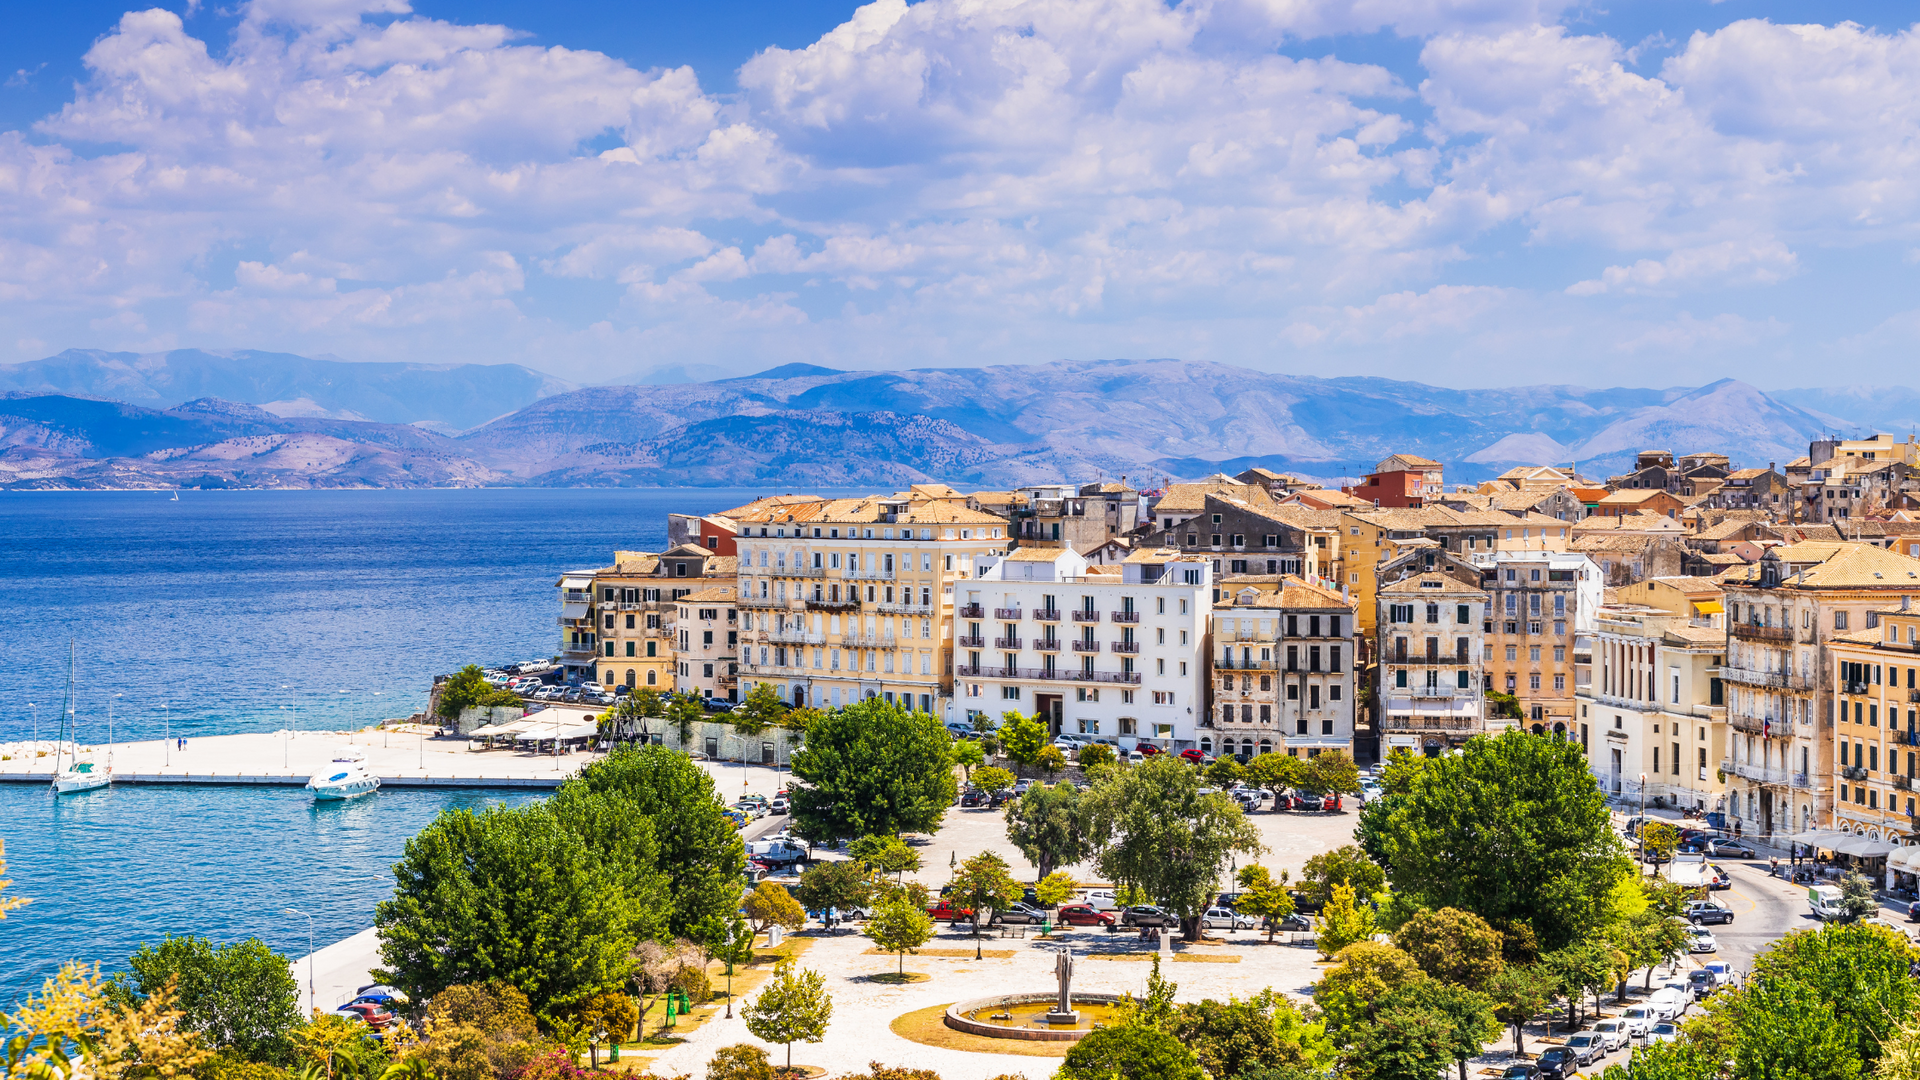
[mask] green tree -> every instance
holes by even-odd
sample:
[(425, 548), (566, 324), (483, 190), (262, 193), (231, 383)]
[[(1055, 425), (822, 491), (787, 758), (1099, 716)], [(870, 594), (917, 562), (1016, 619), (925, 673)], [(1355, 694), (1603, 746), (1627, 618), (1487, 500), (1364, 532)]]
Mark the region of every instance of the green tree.
[(488, 683), (482, 669), (477, 665), (469, 664), (447, 678), (441, 687), (437, 708), (438, 715), (446, 719), (455, 719), (467, 708), (498, 706), (519, 707), (522, 703), (518, 695)]
[(767, 932), (770, 927), (778, 925), (795, 932), (805, 926), (806, 911), (782, 884), (764, 880), (745, 898), (743, 909), (756, 934)]
[(804, 733), (809, 731), (828, 714), (824, 711), (811, 706), (803, 706), (794, 708), (783, 714), (779, 722), (780, 726), (789, 730)]
[(1249, 769), (1240, 763), (1235, 756), (1221, 756), (1205, 769), (1205, 774), (1210, 783), (1223, 787), (1227, 787), (1246, 778)]
[(949, 737), (939, 722), (928, 714), (911, 712), (878, 698), (871, 698), (824, 715), (808, 731), (805, 747), (793, 755), (793, 773), (802, 783), (793, 790), (793, 815), (801, 835), (816, 839), (934, 832), (959, 790), (948, 760)]
[(1337, 750), (1327, 750), (1308, 759), (1304, 768), (1304, 785), (1310, 790), (1323, 794), (1357, 794), (1359, 790), (1359, 773), (1354, 763), (1344, 752)]
[(1341, 884), (1349, 885), (1360, 899), (1369, 899), (1385, 887), (1386, 877), (1384, 871), (1368, 857), (1363, 850), (1354, 845), (1346, 845), (1333, 850), (1317, 854), (1307, 860), (1303, 869), (1300, 892), (1323, 906), (1330, 901), (1334, 887)]
[(906, 872), (919, 870), (923, 862), (920, 855), (909, 845), (896, 836), (867, 835), (856, 840), (848, 848), (850, 857), (862, 863), (874, 872), (900, 875)]
[(1659, 864), (1671, 860), (1679, 843), (1679, 829), (1664, 821), (1645, 822), (1640, 832), (1640, 847), (1643, 858), (1654, 864), (1657, 877)]
[(985, 765), (985, 756), (982, 746), (977, 740), (963, 739), (952, 742), (950, 754), (953, 763), (962, 769), (964, 782), (971, 783), (973, 770)]
[(1218, 791), (1204, 792), (1197, 772), (1167, 755), (1157, 755), (1140, 765), (1106, 779), (1085, 795), (1089, 836), (1099, 852), (1097, 869), (1117, 884), (1130, 885), (1161, 901), (1182, 918), (1188, 940), (1198, 940), (1200, 917), (1231, 854), (1258, 854), (1263, 848), (1257, 831), (1232, 799)]
[(792, 1044), (797, 1041), (817, 1043), (823, 1040), (832, 1014), (832, 1002), (820, 973), (810, 970), (797, 970), (790, 959), (777, 965), (773, 976), (755, 1000), (742, 1010), (749, 1032), (764, 1041), (785, 1044), (787, 1052), (786, 1071), (792, 1071)]
[(458, 984), (446, 988), (425, 1003), (426, 1030), (431, 1036), (417, 1055), (431, 1076), (446, 1080), (513, 1080), (532, 1060), (552, 1046), (541, 1038), (527, 997), (503, 981), (495, 980), (479, 984)]
[(866, 906), (874, 894), (874, 881), (860, 864), (848, 860), (816, 862), (803, 873), (794, 894), (803, 906), (824, 918), (830, 908), (846, 909)]
[[(625, 800), (580, 799), (564, 808), (558, 796), (547, 803), (485, 810), (447, 809), (410, 841), (395, 869), (395, 895), (375, 907), (384, 970), (375, 977), (400, 987), (412, 1001), (426, 1000), (454, 984), (501, 977), (527, 996), (536, 1014), (550, 1023), (575, 1003), (623, 983), (630, 970), (629, 953), (638, 941), (664, 933), (669, 883), (656, 867), (658, 849), (648, 819), (628, 814)], [(589, 845), (582, 830), (598, 834)]]
[(1072, 1045), (1055, 1077), (1059, 1080), (1204, 1080), (1205, 1076), (1193, 1052), (1172, 1034), (1151, 1026), (1132, 1024), (1098, 1028)]
[(1556, 982), (1551, 974), (1538, 965), (1507, 964), (1486, 983), (1485, 991), (1493, 1003), (1495, 1017), (1511, 1029), (1516, 1055), (1525, 1053), (1524, 1026), (1548, 1007), (1554, 998)]
[(129, 970), (108, 985), (109, 997), (120, 1004), (138, 1006), (171, 983), (182, 1030), (198, 1034), (209, 1049), (249, 1061), (284, 1064), (291, 1059), (291, 1032), (302, 1023), (299, 993), (286, 959), (255, 938), (220, 946), (198, 936), (167, 937), (158, 945), (144, 945), (129, 958)]
[(773, 1080), (773, 1073), (767, 1052), (758, 1047), (743, 1043), (722, 1047), (708, 1063), (704, 1080)]
[(983, 913), (1005, 911), (1024, 894), (1024, 887), (1010, 876), (1007, 863), (993, 852), (983, 852), (961, 863), (953, 877), (947, 899), (959, 906), (972, 909), (973, 935), (976, 941), (976, 960), (981, 958), (978, 932)]
[(676, 693), (669, 699), (664, 711), (666, 721), (675, 728), (682, 746), (692, 744), (694, 725), (705, 722), (707, 713), (701, 700), (693, 695)]
[(1064, 871), (1056, 870), (1044, 876), (1035, 886), (1036, 897), (1040, 904), (1049, 907), (1058, 907), (1074, 897), (1078, 890), (1077, 884), (1073, 877)]
[(1039, 877), (1044, 878), (1057, 868), (1081, 862), (1093, 853), (1081, 793), (1069, 785), (1054, 786), (1035, 784), (1004, 809), (1008, 840), (1036, 867)]
[(974, 777), (974, 784), (978, 789), (992, 794), (1012, 788), (1016, 779), (1010, 771), (994, 766), (987, 766), (978, 770)]
[(1076, 755), (1077, 760), (1084, 771), (1114, 765), (1115, 753), (1113, 747), (1104, 743), (1091, 743), (1080, 748)]
[(590, 765), (563, 785), (553, 801), (562, 804), (586, 793), (603, 793), (624, 799), (629, 812), (651, 819), (659, 845), (658, 865), (667, 875), (671, 906), (666, 932), (675, 937), (692, 937), (703, 921), (731, 918), (738, 908), (746, 864), (744, 845), (716, 793), (712, 776), (685, 755), (660, 745), (615, 752)]
[(571, 1014), (574, 1030), (588, 1043), (590, 1064), (597, 1069), (597, 1048), (603, 1043), (610, 1042), (616, 1045), (626, 1041), (640, 1019), (638, 1009), (632, 997), (622, 990), (606, 990), (577, 1005)]
[[(1242, 868), (1241, 881), (1243, 888), (1235, 903), (1235, 910), (1261, 918), (1267, 923), (1268, 943), (1272, 942), (1280, 921), (1295, 912), (1295, 901), (1282, 882), (1276, 882), (1265, 872), (1265, 868), (1256, 866)], [(1246, 874), (1246, 870), (1261, 870), (1260, 874), (1256, 876)]]
[(1429, 1080), (1450, 1061), (1457, 1066), (1461, 1080), (1466, 1080), (1466, 1060), (1479, 1054), (1487, 1041), (1498, 1034), (1499, 1026), (1493, 1015), (1491, 1003), (1484, 995), (1432, 979), (1422, 979), (1400, 987), (1380, 1002), (1371, 1024), (1360, 1028), (1351, 1049), (1355, 1075), (1375, 1080)]
[(1336, 964), (1325, 972), (1313, 988), (1314, 1000), (1325, 1019), (1328, 1032), (1341, 1042), (1351, 1042), (1353, 1030), (1370, 1023), (1377, 1005), (1395, 990), (1427, 977), (1409, 955), (1396, 947), (1372, 941), (1360, 941), (1347, 946), (1336, 955)]
[(1258, 1070), (1315, 1069), (1331, 1054), (1323, 1036), (1287, 998), (1268, 988), (1246, 1000), (1234, 998), (1224, 1004), (1210, 999), (1178, 1006), (1166, 1028), (1182, 1043), (1191, 1049), (1208, 1077), (1238, 1078)]
[(1046, 777), (1051, 778), (1066, 767), (1066, 762), (1063, 752), (1057, 747), (1050, 744), (1043, 747), (1036, 756), (1034, 764)]
[(976, 734), (980, 736), (993, 735), (997, 730), (1000, 723), (984, 712), (979, 712), (972, 715), (970, 719)]
[(1275, 754), (1266, 754), (1254, 757), (1247, 767), (1246, 781), (1275, 795), (1303, 785), (1305, 766), (1301, 759), (1289, 755)]
[(866, 926), (866, 932), (880, 949), (895, 953), (899, 956), (898, 972), (904, 975), (904, 955), (923, 946), (935, 933), (934, 922), (923, 909), (903, 893), (897, 893), (881, 902)]
[[(1877, 1062), (1880, 1046), (1892, 1037), (1896, 1027), (1920, 1008), (1920, 982), (1905, 974), (1920, 957), (1920, 950), (1896, 931), (1883, 926), (1855, 922), (1790, 933), (1757, 957), (1741, 994), (1760, 984), (1771, 984), (1800, 995), (1814, 1006), (1809, 1014), (1821, 1017), (1820, 1026), (1831, 1027), (1867, 1067)], [(1767, 1004), (1734, 996), (1735, 1009), (1745, 1009), (1746, 1024), (1762, 1025)], [(1792, 1075), (1780, 1071), (1769, 1075)]]
[(1544, 971), (1552, 977), (1558, 991), (1568, 1002), (1568, 1022), (1570, 1030), (1579, 1026), (1584, 993), (1593, 995), (1597, 1006), (1598, 996), (1607, 985), (1615, 969), (1612, 946), (1597, 938), (1578, 942), (1545, 954), (1541, 961)]
[(1842, 880), (1841, 887), (1842, 893), (1841, 908), (1848, 919), (1862, 919), (1878, 913), (1880, 909), (1879, 900), (1875, 897), (1872, 881), (1857, 871), (1849, 871)]
[(726, 719), (738, 737), (740, 750), (738, 759), (744, 763), (748, 756), (748, 742), (774, 727), (784, 709), (777, 695), (769, 684), (761, 683), (751, 690), (739, 707), (726, 714)]
[(1543, 949), (1552, 950), (1581, 939), (1611, 919), (1614, 884), (1633, 869), (1612, 827), (1609, 812), (1578, 744), (1509, 730), (1498, 736), (1471, 739), (1462, 753), (1431, 759), (1412, 776), (1405, 796), (1388, 796), (1368, 806), (1362, 825), (1372, 822), (1392, 890), (1422, 908), (1454, 907), (1474, 912), (1497, 927), (1510, 920), (1529, 919)]
[(1502, 957), (1502, 936), (1477, 915), (1457, 909), (1448, 908), (1433, 912), (1419, 911), (1393, 934), (1394, 943), (1409, 954), (1429, 976), (1449, 984), (1477, 991), (1483, 990), (1505, 967)]
[(1354, 889), (1344, 883), (1333, 886), (1332, 896), (1321, 914), (1317, 938), (1317, 946), (1323, 957), (1330, 958), (1350, 944), (1371, 939), (1375, 931), (1371, 909), (1356, 906)]
[(1037, 763), (1042, 750), (1049, 744), (1048, 726), (1035, 719), (1016, 713), (1004, 713), (1004, 722), (998, 732), (999, 741), (1010, 759), (1023, 766), (1031, 766)]

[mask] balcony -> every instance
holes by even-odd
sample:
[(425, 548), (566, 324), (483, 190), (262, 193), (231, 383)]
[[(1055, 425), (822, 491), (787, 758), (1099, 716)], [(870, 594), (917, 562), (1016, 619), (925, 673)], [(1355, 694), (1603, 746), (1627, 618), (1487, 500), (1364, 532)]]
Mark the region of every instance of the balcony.
[(1909, 791), (1913, 790), (1913, 783), (1912, 778), (1902, 775), (1894, 775), (1892, 778), (1892, 784), (1895, 789)]
[(984, 610), (981, 604), (970, 603), (960, 606), (957, 610), (957, 617), (963, 619), (984, 619)]
[(895, 572), (891, 570), (877, 569), (864, 569), (846, 571), (845, 578), (853, 580), (888, 581), (895, 581)]
[(1770, 768), (1746, 762), (1737, 762), (1723, 761), (1721, 768), (1729, 774), (1760, 783), (1781, 786), (1805, 786), (1796, 783), (1793, 775), (1787, 769)]
[(1054, 637), (1042, 637), (1031, 642), (1031, 647), (1036, 650), (1042, 652), (1057, 653), (1061, 651), (1065, 639)]
[(1910, 689), (1908, 692), (1908, 701), (1911, 703), (1916, 702), (1920, 702), (1920, 689)]
[(1427, 730), (1456, 732), (1481, 730), (1482, 721), (1476, 718), (1450, 717), (1384, 717), (1377, 721), (1379, 729), (1385, 731), (1416, 731)]
[(956, 639), (956, 647), (964, 649), (980, 649), (985, 647), (985, 637), (973, 636), (960, 636)]
[(800, 645), (819, 645), (825, 643), (826, 635), (819, 633), (812, 633), (801, 631), (788, 630), (768, 632), (767, 637), (774, 643)]
[(826, 569), (820, 568), (797, 567), (790, 569), (783, 567), (777, 567), (770, 570), (770, 575), (774, 577), (801, 578), (824, 578), (828, 575)]
[[(1062, 620), (1062, 612), (1056, 608), (1048, 608), (1044, 609), (1036, 609), (1033, 616), (1037, 621), (1057, 623)], [(1020, 618), (1017, 608), (1011, 618), (1016, 619)]]
[(736, 601), (737, 607), (749, 609), (787, 610), (791, 601), (770, 597), (762, 598), (758, 597), (743, 597)]
[(1138, 642), (1134, 641), (1111, 642), (1110, 648), (1112, 652), (1119, 654), (1127, 654), (1131, 655), (1138, 654), (1140, 647)]
[(1763, 671), (1724, 665), (1717, 669), (1719, 675), (1723, 680), (1737, 684), (1785, 689), (1807, 690), (1811, 688), (1811, 679), (1783, 671)]
[(998, 608), (994, 609), (994, 618), (1003, 621), (1016, 621), (1020, 620), (1022, 616), (1021, 609), (1017, 608)]
[(929, 604), (897, 603), (879, 602), (870, 605), (872, 611), (882, 614), (909, 615), (933, 615), (935, 606)]
[(1142, 679), (1138, 673), (1120, 672), (1086, 672), (1078, 670), (997, 666), (959, 666), (955, 668), (957, 677), (1041, 681), (1112, 683), (1127, 685), (1138, 685)]
[[(1426, 685), (1403, 689), (1412, 697), (1418, 699), (1466, 699), (1476, 696), (1474, 691), (1469, 688), (1437, 685)], [(1393, 688), (1392, 693), (1398, 693), (1404, 688)]]
[(993, 640), (994, 647), (1003, 650), (1017, 650), (1022, 648), (1022, 639), (1016, 636), (1009, 637), (998, 637)]
[(1868, 776), (1867, 770), (1860, 766), (1844, 766), (1840, 769), (1840, 773), (1845, 779), (1856, 781), (1865, 781)]
[(892, 649), (898, 648), (898, 639), (891, 634), (876, 634), (850, 633), (842, 636), (842, 645), (849, 647)]
[(1384, 661), (1388, 665), (1417, 667), (1425, 667), (1440, 666), (1449, 667), (1470, 666), (1473, 662), (1469, 657), (1451, 656), (1397, 656)]
[(1126, 610), (1111, 613), (1111, 621), (1117, 624), (1136, 624), (1141, 620), (1139, 611)]
[(584, 656), (593, 656), (598, 654), (599, 650), (598, 644), (593, 640), (574, 641), (562, 639), (560, 646), (561, 654), (570, 658)]
[(1220, 670), (1240, 670), (1244, 671), (1263, 670), (1268, 671), (1277, 670), (1279, 661), (1269, 660), (1237, 660), (1229, 657), (1215, 662), (1214, 667)]
[(840, 600), (817, 598), (809, 598), (804, 601), (809, 610), (834, 611), (844, 611), (857, 610), (861, 604), (858, 598), (851, 596)]
[(1101, 643), (1093, 641), (1085, 641), (1077, 640), (1072, 643), (1072, 650), (1078, 653), (1098, 653), (1101, 649)]
[(1851, 695), (1867, 695), (1871, 693), (1869, 684), (1864, 681), (1842, 681), (1840, 692)]
[(1100, 613), (1096, 611), (1081, 610), (1077, 610), (1072, 613), (1072, 620), (1078, 623), (1094, 623), (1099, 622), (1101, 617)]
[(1732, 636), (1745, 640), (1777, 642), (1791, 642), (1793, 638), (1792, 629), (1785, 627), (1757, 626), (1744, 623), (1736, 623), (1728, 626)]

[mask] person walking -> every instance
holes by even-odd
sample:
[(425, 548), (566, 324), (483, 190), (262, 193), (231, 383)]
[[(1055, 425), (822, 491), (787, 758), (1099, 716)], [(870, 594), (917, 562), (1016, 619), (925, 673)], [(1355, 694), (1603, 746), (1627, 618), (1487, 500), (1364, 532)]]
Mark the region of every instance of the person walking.
[(1779, 877), (1779, 860), (1776, 855), (1770, 858), (1770, 876)]

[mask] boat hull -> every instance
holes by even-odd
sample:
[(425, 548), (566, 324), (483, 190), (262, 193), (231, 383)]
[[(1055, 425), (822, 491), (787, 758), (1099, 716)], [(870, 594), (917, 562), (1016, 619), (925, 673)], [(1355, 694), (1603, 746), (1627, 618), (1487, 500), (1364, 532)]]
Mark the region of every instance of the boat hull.
[(110, 784), (110, 776), (103, 775), (64, 775), (55, 779), (51, 786), (56, 795), (76, 793), (103, 788)]
[(378, 790), (379, 782), (378, 777), (362, 776), (349, 781), (315, 784), (311, 782), (307, 785), (316, 801), (342, 801), (373, 793)]

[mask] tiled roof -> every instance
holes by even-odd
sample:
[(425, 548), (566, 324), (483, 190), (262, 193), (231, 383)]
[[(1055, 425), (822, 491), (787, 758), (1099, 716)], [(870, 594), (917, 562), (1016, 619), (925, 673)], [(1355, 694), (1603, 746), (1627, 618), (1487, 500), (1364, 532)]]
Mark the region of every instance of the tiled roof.
[(1064, 547), (1058, 548), (1044, 548), (1022, 547), (1006, 554), (1006, 560), (1017, 562), (1052, 563), (1071, 553), (1070, 549)]
[(680, 598), (680, 602), (702, 603), (707, 602), (722, 602), (731, 603), (735, 598), (735, 587), (730, 585), (720, 585), (698, 590)]
[(1484, 596), (1484, 592), (1476, 587), (1468, 585), (1447, 574), (1435, 571), (1418, 574), (1381, 586), (1377, 592), (1382, 595), (1417, 595), (1436, 596), (1469, 595)]
[(1272, 590), (1258, 590), (1256, 595), (1242, 602), (1237, 590), (1230, 589), (1231, 581), (1274, 581), (1272, 577), (1238, 577), (1222, 582), (1223, 598), (1214, 605), (1215, 612), (1225, 612), (1238, 608), (1353, 611), (1354, 604), (1339, 592), (1292, 575), (1278, 577), (1279, 588)]
[[(1870, 544), (1821, 542), (1810, 541), (1777, 548), (1775, 552), (1784, 564), (1816, 563), (1811, 568), (1784, 581), (1785, 587), (1813, 589), (1844, 588), (1878, 588), (1920, 591), (1920, 561)], [(1755, 564), (1729, 571), (1728, 581), (1744, 584), (1758, 583), (1762, 566)]]

